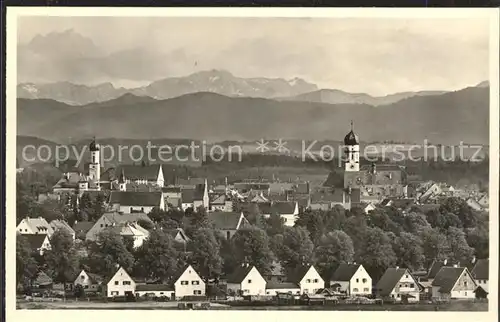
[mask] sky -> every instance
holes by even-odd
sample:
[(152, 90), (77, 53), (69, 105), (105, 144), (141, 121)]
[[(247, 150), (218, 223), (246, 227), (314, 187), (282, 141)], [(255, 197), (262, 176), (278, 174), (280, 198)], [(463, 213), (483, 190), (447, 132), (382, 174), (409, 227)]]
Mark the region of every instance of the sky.
[[(239, 77), (302, 78), (323, 88), (334, 88), (356, 93), (367, 93), (373, 95), (385, 95), (397, 92), (425, 90), (454, 90), (473, 85), (488, 79), (489, 69), (489, 25), (486, 19), (431, 18), (427, 19), (379, 18), (228, 18), (130, 17), (21, 17), (18, 22), (18, 44), (28, 44), (35, 36), (64, 31), (69, 29), (91, 40), (97, 49), (95, 56), (112, 57), (114, 62), (120, 62), (119, 71), (80, 74), (72, 71), (75, 64), (63, 62), (57, 52), (46, 49), (44, 54), (51, 55), (52, 67), (46, 70), (28, 64), (20, 69), (21, 79), (37, 81), (42, 74), (54, 76), (46, 81), (70, 81), (84, 83), (107, 81), (119, 86), (139, 86), (161, 78), (187, 75), (201, 70), (224, 69)], [(99, 66), (110, 64), (109, 60), (99, 60)], [(50, 74), (55, 67), (58, 73)], [(74, 45), (68, 42), (68, 50)], [(88, 51), (80, 55), (92, 55)]]

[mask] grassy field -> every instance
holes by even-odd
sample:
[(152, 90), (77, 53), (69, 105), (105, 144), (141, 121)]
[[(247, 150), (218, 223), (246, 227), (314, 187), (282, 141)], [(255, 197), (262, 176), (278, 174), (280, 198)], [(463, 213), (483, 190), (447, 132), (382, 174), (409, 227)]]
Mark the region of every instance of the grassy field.
[[(469, 311), (473, 312), (484, 311), (488, 311), (488, 302), (483, 302), (456, 301), (445, 304), (436, 305), (432, 304), (411, 304), (407, 305), (399, 304), (373, 305), (355, 305), (341, 304), (329, 306), (244, 306), (232, 307), (227, 305), (212, 303), (210, 309), (217, 310), (316, 310), (347, 311)], [(178, 302), (146, 302), (124, 303), (105, 303), (78, 301), (56, 302), (32, 302), (18, 301), (16, 309), (116, 309), (160, 310), (177, 309)]]

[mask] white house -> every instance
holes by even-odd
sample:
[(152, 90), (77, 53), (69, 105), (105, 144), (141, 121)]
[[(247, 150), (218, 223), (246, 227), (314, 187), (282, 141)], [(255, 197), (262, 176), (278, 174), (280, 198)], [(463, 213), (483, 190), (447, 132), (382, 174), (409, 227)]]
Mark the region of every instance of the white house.
[(121, 266), (115, 274), (109, 281), (106, 285), (107, 287), (106, 294), (107, 292), (107, 297), (122, 296), (126, 296), (130, 294), (134, 295), (136, 284), (127, 272)]
[(432, 282), (432, 297), (436, 299), (471, 299), (475, 298), (475, 292), (477, 285), (468, 269), (465, 267), (442, 267)]
[(484, 210), (482, 206), (473, 198), (471, 197), (467, 199), (466, 202), (468, 206), (477, 211), (481, 211)]
[(154, 191), (150, 192), (144, 191), (111, 191), (109, 202), (110, 206), (112, 206), (115, 211), (125, 213), (134, 213), (138, 212), (149, 213), (152, 209), (156, 207), (162, 210), (166, 210), (165, 200), (161, 191)]
[(402, 301), (413, 302), (418, 302), (420, 299), (420, 289), (417, 280), (412, 275), (408, 269), (396, 267), (397, 268), (388, 268), (377, 284), (376, 287), (376, 292), (379, 297), (384, 298), (391, 298), (398, 302)]
[(488, 292), (489, 290), (489, 259), (478, 259), (475, 264), (471, 272), (472, 276), (473, 276), (477, 286), (481, 286), (484, 290)]
[(33, 252), (37, 252), (38, 254), (43, 255), (45, 251), (50, 250), (51, 246), (50, 241), (48, 235), (44, 234), (27, 234), (22, 237), (26, 238)]
[(123, 222), (116, 225), (111, 228), (113, 230), (123, 237), (130, 237), (133, 241), (133, 247), (136, 248), (142, 246), (143, 242), (149, 237), (150, 233), (146, 229), (142, 227), (137, 223)]
[(175, 294), (174, 288), (170, 285), (164, 284), (144, 284), (140, 283), (142, 284), (136, 284), (135, 295), (138, 296), (164, 297), (171, 299), (173, 299)]
[(186, 296), (204, 296), (206, 291), (205, 283), (190, 264), (179, 277), (174, 284), (175, 288), (175, 295), (176, 299), (181, 299)]
[(288, 282), (294, 283), (299, 285), (301, 294), (314, 294), (320, 289), (324, 288), (325, 284), (323, 279), (317, 271), (312, 265), (301, 265), (291, 272), (288, 278)]
[(86, 291), (92, 291), (96, 292), (101, 284), (103, 280), (102, 279), (99, 275), (86, 272), (85, 270), (82, 270), (75, 279), (74, 283), (74, 286), (81, 285), (84, 289)]
[(17, 232), (24, 235), (35, 234), (46, 234), (50, 238), (54, 231), (47, 221), (42, 217), (34, 218), (26, 217), (20, 222), (16, 228)]
[(237, 267), (235, 271), (228, 277), (227, 282), (227, 287), (228, 293), (233, 294), (245, 296), (246, 295), (254, 296), (255, 295), (265, 295), (266, 287), (266, 281), (260, 273), (255, 266), (251, 266), (248, 264), (244, 264), (241, 266)]
[(355, 264), (341, 263), (337, 269), (334, 273), (330, 280), (330, 287), (340, 292), (344, 292), (348, 295), (352, 296), (359, 295), (372, 295), (372, 279), (368, 273), (365, 269), (361, 264)]
[(117, 226), (123, 223), (132, 223), (136, 224), (140, 221), (147, 221), (152, 223), (151, 219), (144, 213), (138, 213), (124, 214), (116, 212), (111, 212), (107, 213), (104, 213), (91, 228), (87, 232), (85, 238), (86, 240), (95, 241), (99, 233), (108, 228), (112, 228)]
[(286, 201), (286, 202), (259, 203), (259, 209), (264, 218), (269, 218), (271, 214), (276, 214), (280, 215), (280, 217), (284, 219), (284, 225), (290, 227), (294, 226), (299, 214), (299, 209), (298, 202), (290, 202)]

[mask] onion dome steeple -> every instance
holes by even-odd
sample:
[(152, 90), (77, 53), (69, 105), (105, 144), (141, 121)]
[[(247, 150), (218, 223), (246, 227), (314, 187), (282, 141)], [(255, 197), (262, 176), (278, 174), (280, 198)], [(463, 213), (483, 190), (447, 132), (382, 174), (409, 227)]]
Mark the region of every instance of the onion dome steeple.
[(351, 131), (345, 136), (344, 141), (344, 145), (349, 146), (355, 145), (359, 145), (359, 137), (353, 131), (353, 121), (351, 121)]
[(95, 137), (94, 137), (89, 146), (90, 151), (99, 151), (99, 144), (96, 143), (96, 141)]

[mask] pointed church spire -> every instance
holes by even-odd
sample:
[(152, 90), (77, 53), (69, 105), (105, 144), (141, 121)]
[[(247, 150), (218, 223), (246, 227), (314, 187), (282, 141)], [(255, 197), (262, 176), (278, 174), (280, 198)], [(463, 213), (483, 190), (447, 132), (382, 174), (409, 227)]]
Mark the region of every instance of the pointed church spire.
[(350, 123), (351, 127), (351, 131), (353, 131), (353, 121), (352, 119)]

